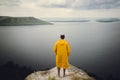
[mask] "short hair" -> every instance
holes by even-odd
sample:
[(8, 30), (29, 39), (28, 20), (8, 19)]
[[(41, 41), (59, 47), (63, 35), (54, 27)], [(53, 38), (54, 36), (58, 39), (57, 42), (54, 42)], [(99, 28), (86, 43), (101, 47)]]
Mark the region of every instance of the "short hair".
[(65, 35), (63, 34), (59, 36), (61, 37), (59, 38), (64, 39), (65, 37)]

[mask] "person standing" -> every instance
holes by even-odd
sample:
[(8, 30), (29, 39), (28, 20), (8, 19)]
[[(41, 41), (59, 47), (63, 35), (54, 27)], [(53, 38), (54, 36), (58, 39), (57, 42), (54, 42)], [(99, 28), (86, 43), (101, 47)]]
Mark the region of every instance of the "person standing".
[(67, 68), (69, 68), (68, 56), (69, 57), (71, 51), (69, 43), (65, 40), (65, 35), (60, 35), (60, 40), (59, 40), (56, 42), (55, 42), (53, 50), (55, 54), (56, 60), (56, 66), (58, 71), (58, 75), (60, 78), (60, 69), (63, 68), (63, 75), (65, 78), (65, 72)]

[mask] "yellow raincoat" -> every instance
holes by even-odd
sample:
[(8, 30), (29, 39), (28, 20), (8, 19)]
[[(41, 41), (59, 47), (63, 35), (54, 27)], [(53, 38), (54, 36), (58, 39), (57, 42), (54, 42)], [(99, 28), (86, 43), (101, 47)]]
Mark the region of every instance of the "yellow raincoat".
[(70, 46), (66, 40), (62, 39), (61, 39), (57, 41), (54, 46), (54, 49), (53, 49), (56, 56), (56, 67), (62, 68), (66, 68), (64, 69), (69, 68), (69, 65), (68, 58), (70, 54)]

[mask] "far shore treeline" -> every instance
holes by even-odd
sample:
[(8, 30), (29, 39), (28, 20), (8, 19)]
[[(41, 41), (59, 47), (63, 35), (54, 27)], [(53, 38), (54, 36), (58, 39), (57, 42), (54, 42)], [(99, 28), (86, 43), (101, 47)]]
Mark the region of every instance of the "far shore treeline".
[(17, 26), (32, 25), (50, 25), (54, 24), (50, 22), (91, 22), (92, 21), (106, 23), (112, 22), (116, 22), (120, 21), (120, 18), (94, 18), (96, 19), (90, 18), (92, 19), (88, 18), (53, 18), (45, 19), (45, 22), (43, 18), (43, 20), (33, 17), (16, 17), (4, 16), (0, 16), (0, 26)]
[(33, 17), (16, 17), (4, 16), (0, 16), (0, 26), (16, 26), (29, 25), (51, 25), (52, 23), (47, 22)]

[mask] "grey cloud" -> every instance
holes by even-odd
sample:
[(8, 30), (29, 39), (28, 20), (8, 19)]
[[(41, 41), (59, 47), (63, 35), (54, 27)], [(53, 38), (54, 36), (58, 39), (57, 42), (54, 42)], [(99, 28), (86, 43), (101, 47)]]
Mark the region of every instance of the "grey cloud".
[(32, 3), (36, 4), (36, 5), (41, 7), (42, 5), (42, 7), (57, 8), (63, 8), (78, 9), (109, 9), (116, 8), (120, 8), (120, 0), (63, 0), (66, 1), (62, 3), (58, 3), (54, 1), (52, 1), (52, 0), (47, 2), (47, 0), (46, 1), (38, 0), (0, 0), (0, 6), (19, 6), (22, 2), (25, 3)]
[(64, 4), (48, 4), (50, 5), (42, 4), (44, 5), (39, 5), (43, 7), (56, 8), (66, 8), (68, 7)]
[(20, 6), (18, 5), (22, 2), (19, 0), (0, 0), (0, 6)]
[[(105, 0), (103, 1), (93, 0), (93, 4), (92, 2), (89, 4), (85, 6), (83, 6), (84, 8), (93, 9), (105, 9), (118, 8), (120, 7), (120, 0)], [(79, 8), (80, 8), (80, 7), (79, 6)]]
[[(107, 9), (116, 8), (120, 8), (120, 0), (65, 0), (67, 1), (63, 4), (54, 4), (56, 3), (52, 4), (44, 4), (41, 6), (46, 7), (59, 8), (67, 8), (80, 9)], [(83, 2), (82, 4), (80, 3)]]

